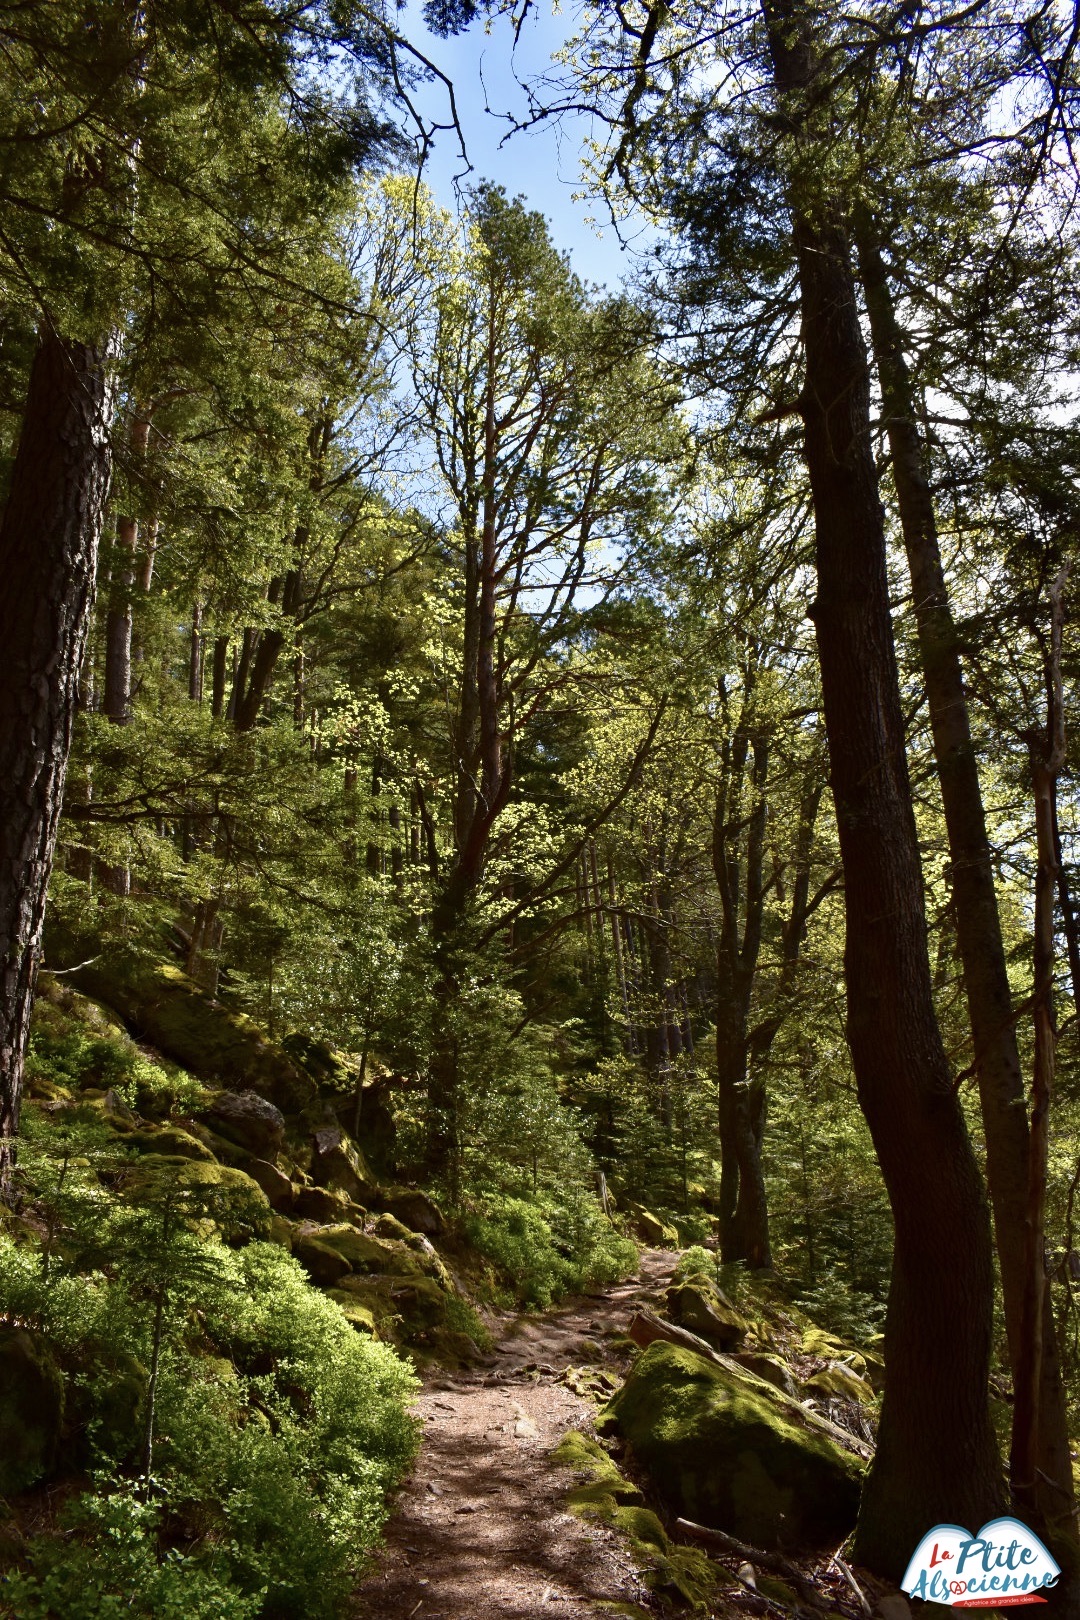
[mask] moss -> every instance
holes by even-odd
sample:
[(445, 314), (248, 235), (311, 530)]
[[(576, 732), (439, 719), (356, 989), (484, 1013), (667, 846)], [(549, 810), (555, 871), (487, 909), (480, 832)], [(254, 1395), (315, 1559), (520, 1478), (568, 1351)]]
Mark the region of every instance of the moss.
[(666, 1297), (669, 1312), (674, 1321), (720, 1349), (733, 1348), (746, 1336), (748, 1325), (743, 1317), (720, 1291), (699, 1278), (692, 1282), (677, 1283), (668, 1289)]
[(175, 1192), (186, 1200), (192, 1212), (211, 1218), (227, 1236), (265, 1236), (269, 1232), (272, 1216), (266, 1197), (255, 1181), (241, 1170), (221, 1165), (215, 1161), (204, 1162), (171, 1154), (154, 1152), (144, 1154), (123, 1172), (128, 1186)]
[(64, 1415), (64, 1382), (45, 1336), (25, 1328), (5, 1327), (0, 1328), (0, 1493), (17, 1492), (48, 1476), (54, 1468)]
[(382, 1242), (361, 1232), (350, 1226), (342, 1225), (323, 1229), (317, 1234), (320, 1242), (334, 1249), (348, 1262), (350, 1269), (362, 1274), (422, 1274), (422, 1269), (414, 1255), (400, 1246)]
[(865, 1405), (873, 1405), (875, 1401), (874, 1391), (868, 1381), (842, 1362), (834, 1361), (808, 1378), (803, 1385), (804, 1390), (814, 1395), (832, 1397)]
[[(80, 966), (71, 979), (85, 992), (119, 1014), (127, 1026), (159, 1049), (165, 1056), (203, 1080), (252, 1088), (285, 1107), (301, 1107), (313, 1092), (310, 1080), (285, 1052), (264, 1037), (252, 1020), (219, 1002), (176, 967), (169, 964), (151, 965), (119, 949), (95, 956), (93, 961)], [(62, 940), (54, 930), (49, 946), (59, 965), (79, 965), (84, 942)]]
[(354, 1329), (379, 1338), (379, 1324), (372, 1308), (355, 1295), (343, 1289), (329, 1289), (328, 1295), (337, 1305)]
[(824, 1431), (762, 1381), (743, 1377), (680, 1348), (656, 1342), (640, 1357), (622, 1390), (611, 1401), (604, 1417), (621, 1430), (667, 1502), (681, 1514), (728, 1531), (756, 1545), (775, 1546), (781, 1543), (835, 1544), (853, 1527), (858, 1508), (860, 1467), (854, 1458), (841, 1450)]
[(215, 1163), (216, 1157), (209, 1147), (186, 1130), (175, 1126), (167, 1126), (160, 1128), (147, 1128), (130, 1131), (124, 1134), (125, 1145), (143, 1153), (152, 1153), (176, 1156), (207, 1163)]
[(624, 1478), (617, 1465), (599, 1443), (577, 1431), (569, 1431), (552, 1454), (552, 1460), (587, 1477), (569, 1491), (567, 1498), (568, 1509), (577, 1516), (606, 1524), (625, 1538), (646, 1574), (651, 1587), (681, 1603), (699, 1607), (706, 1605), (715, 1587), (715, 1579), (707, 1558), (701, 1551), (674, 1546), (655, 1512), (646, 1506), (639, 1488)]

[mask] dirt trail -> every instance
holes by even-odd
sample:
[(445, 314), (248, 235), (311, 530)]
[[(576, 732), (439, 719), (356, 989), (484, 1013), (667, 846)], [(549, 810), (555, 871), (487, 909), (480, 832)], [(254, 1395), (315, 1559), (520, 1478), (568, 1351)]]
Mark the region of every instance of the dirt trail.
[(555, 1620), (559, 1616), (612, 1615), (611, 1604), (649, 1606), (648, 1594), (622, 1541), (605, 1528), (584, 1524), (564, 1510), (564, 1496), (574, 1477), (550, 1461), (550, 1453), (567, 1429), (591, 1427), (595, 1406), (558, 1381), (570, 1366), (613, 1364), (604, 1342), (623, 1332), (636, 1305), (655, 1300), (669, 1279), (678, 1256), (667, 1251), (645, 1251), (638, 1277), (539, 1317), (518, 1320), (482, 1367), (455, 1375), (437, 1372), (427, 1382), (417, 1405), (426, 1433), (417, 1465), (401, 1493), (377, 1570), (359, 1587), (353, 1620)]

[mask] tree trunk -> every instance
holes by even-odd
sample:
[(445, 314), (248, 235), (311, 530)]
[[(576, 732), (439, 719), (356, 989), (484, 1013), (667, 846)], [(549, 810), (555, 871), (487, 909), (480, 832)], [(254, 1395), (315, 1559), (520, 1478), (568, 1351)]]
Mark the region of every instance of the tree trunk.
[(884, 526), (871, 440), (869, 380), (847, 240), (833, 200), (807, 196), (807, 173), (826, 172), (820, 109), (808, 111), (809, 93), (820, 93), (809, 18), (801, 0), (764, 1), (775, 82), (791, 138), (799, 140), (799, 182), (792, 181), (792, 218), (800, 288), (805, 377), (800, 405), (815, 517), (818, 593), (814, 610), (833, 787), (845, 880), (847, 1029), (860, 1104), (867, 1119), (892, 1208), (895, 1239), (885, 1338), (886, 1377), (877, 1451), (864, 1489), (854, 1556), (896, 1580), (928, 1527), (943, 1521), (978, 1527), (1002, 1507), (999, 1459), (988, 1406), (993, 1270), (989, 1222), (981, 1182), (936, 1020), (928, 956), (921, 867), (905, 752), (905, 736), (890, 612)]
[(108, 434), (113, 385), (113, 343), (71, 343), (47, 331), (40, 338), (33, 361), (9, 494), (0, 523), (0, 565), (5, 587), (0, 596), (0, 645), (4, 650), (6, 679), (0, 684), (0, 1185), (9, 1181), (18, 1126), (29, 1019), (40, 952), (46, 893), (51, 869), (77, 697), (79, 673), (94, 592), (98, 547), (112, 467)]
[[(130, 718), (132, 650), (133, 594), (136, 576), (136, 559), (139, 537), (139, 519), (129, 514), (118, 519), (106, 628), (105, 682), (102, 711), (116, 724), (126, 724)], [(130, 448), (133, 458), (145, 459), (149, 441), (150, 415), (149, 410), (137, 410), (130, 432)]]
[[(955, 924), (963, 971), (986, 1148), (987, 1177), (993, 1214), (1011, 1367), (1015, 1383), (1026, 1338), (1021, 1323), (1030, 1265), (1027, 1246), (1029, 1134), (1024, 1087), (976, 754), (972, 736), (958, 638), (948, 596), (925, 452), (917, 424), (914, 393), (885, 267), (871, 223), (863, 221), (859, 230), (859, 258), (891, 455), (894, 484), (910, 572), (919, 646), (950, 852)], [(1073, 1519), (1074, 1503), (1066, 1402), (1049, 1291), (1044, 1302), (1045, 1399), (1040, 1403), (1038, 1510), (1044, 1526)]]
[(229, 637), (220, 635), (215, 638), (213, 651), (211, 713), (213, 718), (221, 718), (224, 714), (229, 642)]
[[(1051, 591), (1051, 632), (1047, 674), (1048, 709), (1045, 733), (1034, 727), (1028, 739), (1034, 805), (1037, 858), (1035, 885), (1033, 972), (1033, 1009), (1035, 1041), (1024, 1241), (1025, 1259), (1019, 1349), (1016, 1364), (1010, 1460), (1010, 1481), (1014, 1502), (1042, 1531), (1054, 1528), (1043, 1513), (1048, 1481), (1040, 1488), (1040, 1443), (1044, 1356), (1048, 1348), (1046, 1326), (1045, 1217), (1050, 1107), (1054, 1074), (1056, 1037), (1053, 1002), (1054, 938), (1054, 905), (1057, 882), (1056, 784), (1065, 759), (1065, 724), (1060, 660), (1063, 613), (1062, 595), (1068, 570), (1063, 569)], [(1050, 1501), (1051, 1510), (1060, 1511), (1062, 1503)], [(1054, 1325), (1050, 1314), (1049, 1337), (1052, 1342)]]

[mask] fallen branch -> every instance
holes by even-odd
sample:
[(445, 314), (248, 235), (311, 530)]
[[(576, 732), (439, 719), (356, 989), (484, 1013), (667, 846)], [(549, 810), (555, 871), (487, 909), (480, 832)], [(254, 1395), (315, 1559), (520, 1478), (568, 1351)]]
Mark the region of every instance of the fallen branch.
[(780, 1576), (789, 1581), (803, 1601), (817, 1608), (830, 1607), (829, 1601), (794, 1563), (777, 1553), (771, 1553), (742, 1542), (724, 1532), (681, 1518), (676, 1518), (674, 1529), (692, 1539), (714, 1547), (730, 1556), (735, 1557)]
[(856, 1581), (854, 1575), (844, 1561), (837, 1552), (829, 1562), (835, 1565), (854, 1592), (865, 1615), (872, 1615), (872, 1610), (870, 1604)]

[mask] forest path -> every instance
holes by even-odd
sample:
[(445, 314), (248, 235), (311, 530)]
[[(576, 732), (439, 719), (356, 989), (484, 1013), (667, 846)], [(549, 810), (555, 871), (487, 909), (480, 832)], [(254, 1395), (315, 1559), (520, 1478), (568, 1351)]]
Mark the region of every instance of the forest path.
[(673, 1251), (646, 1250), (636, 1278), (569, 1302), (541, 1316), (518, 1318), (482, 1367), (453, 1375), (437, 1368), (429, 1375), (417, 1405), (425, 1436), (416, 1466), (400, 1494), (376, 1571), (359, 1586), (353, 1620), (556, 1620), (560, 1616), (611, 1616), (614, 1604), (649, 1606), (648, 1593), (622, 1540), (604, 1527), (584, 1524), (565, 1509), (565, 1496), (575, 1477), (550, 1460), (550, 1453), (568, 1429), (592, 1429), (596, 1407), (560, 1381), (569, 1368), (616, 1366), (606, 1342), (624, 1332), (636, 1306), (656, 1303), (679, 1258)]

